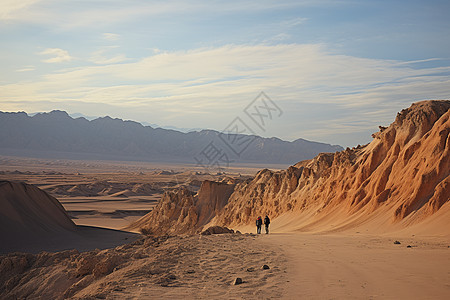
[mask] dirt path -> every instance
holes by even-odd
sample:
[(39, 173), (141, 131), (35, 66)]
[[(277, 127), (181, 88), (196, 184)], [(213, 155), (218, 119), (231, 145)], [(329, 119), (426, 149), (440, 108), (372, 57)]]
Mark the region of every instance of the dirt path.
[[(266, 244), (271, 247), (281, 247), (288, 261), (286, 268), (287, 272), (287, 280), (282, 284), (283, 298), (288, 299), (450, 299), (450, 244), (448, 240), (432, 238), (424, 240), (410, 239), (400, 239), (401, 244), (394, 244), (394, 239), (383, 237), (355, 235), (351, 236), (335, 236), (288, 233), (276, 233), (268, 236), (263, 235), (259, 240), (262, 245)], [(408, 249), (407, 245), (413, 246)]]
[[(98, 250), (82, 253), (71, 251), (56, 253), (43, 253), (36, 255), (16, 254), (0, 257), (0, 276), (0, 298), (5, 300), (26, 298), (35, 299), (205, 299), (279, 299), (283, 297), (281, 286), (286, 281), (285, 270), (286, 261), (281, 252), (271, 249), (261, 249), (260, 237), (237, 234), (205, 235), (145, 238), (132, 243), (105, 250)], [(235, 278), (242, 278), (242, 284), (233, 285)], [(268, 264), (268, 269), (261, 268)]]

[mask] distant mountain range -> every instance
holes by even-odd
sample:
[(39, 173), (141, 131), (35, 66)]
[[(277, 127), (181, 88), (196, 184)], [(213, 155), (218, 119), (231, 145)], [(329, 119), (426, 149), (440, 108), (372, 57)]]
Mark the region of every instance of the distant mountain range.
[[(136, 121), (139, 123), (143, 125), (144, 126), (149, 126), (153, 128), (160, 128), (178, 131), (186, 133), (190, 132), (197, 131), (205, 130), (207, 128), (182, 128), (174, 126), (169, 125), (165, 126), (166, 125), (160, 125), (155, 123), (151, 123), (143, 121), (142, 122)], [(68, 113), (70, 117), (74, 118), (74, 119), (82, 117), (90, 121), (101, 117), (97, 116), (88, 116), (81, 113)], [(32, 113), (28, 113), (29, 116), (33, 116), (39, 114), (46, 113), (44, 112), (34, 112)]]
[(284, 164), (293, 164), (301, 160), (310, 159), (322, 152), (334, 152), (342, 150), (341, 146), (327, 144), (298, 139), (292, 142), (284, 141), (277, 138), (266, 138), (236, 134), (226, 134), (211, 130), (204, 130), (185, 133), (178, 131), (145, 126), (137, 122), (105, 117), (88, 120), (83, 117), (74, 118), (65, 112), (56, 110), (48, 113), (40, 113), (30, 116), (24, 112), (0, 112), (0, 154), (9, 155), (54, 158), (79, 159), (132, 160), (209, 164), (219, 161), (222, 164), (245, 162)]

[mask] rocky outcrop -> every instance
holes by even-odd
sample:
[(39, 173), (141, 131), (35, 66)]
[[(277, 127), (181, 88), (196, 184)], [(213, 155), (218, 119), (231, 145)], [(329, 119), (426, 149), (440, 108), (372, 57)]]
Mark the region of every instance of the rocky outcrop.
[(204, 230), (199, 234), (204, 235), (221, 234), (231, 233), (234, 233), (234, 230), (226, 227), (216, 226), (211, 226)]
[(226, 226), (252, 223), (256, 216), (266, 214), (276, 217), (288, 212), (295, 212), (302, 221), (304, 230), (319, 226), (321, 221), (326, 215), (341, 214), (341, 220), (334, 222), (336, 227), (360, 223), (371, 217), (376, 210), (383, 209), (389, 218), (391, 224), (408, 218), (408, 224), (418, 222), (436, 212), (445, 204), (449, 202), (449, 161), (450, 101), (424, 101), (413, 104), (410, 108), (401, 111), (394, 122), (387, 128), (380, 128), (380, 132), (374, 134), (374, 140), (369, 144), (331, 154), (321, 154), (311, 160), (301, 162), (284, 171), (274, 172), (267, 170), (260, 171), (252, 181), (237, 186), (227, 205), (215, 218), (212, 223)]
[(185, 188), (165, 192), (161, 200), (155, 208), (149, 213), (131, 225), (128, 229), (139, 229), (142, 233), (156, 235), (163, 234), (196, 233), (216, 215), (226, 205), (235, 185), (223, 182), (215, 182), (206, 180), (202, 184), (197, 194), (196, 194)]
[(161, 220), (177, 220), (170, 223), (164, 223), (170, 231), (174, 231), (170, 224), (176, 224), (181, 231), (180, 224), (190, 229), (216, 225), (232, 227), (253, 223), (257, 216), (268, 215), (273, 219), (288, 213), (295, 216), (290, 223), (299, 230), (330, 230), (331, 225), (334, 231), (355, 227), (374, 219), (386, 229), (389, 225), (401, 223), (405, 226), (418, 223), (437, 212), (445, 205), (449, 204), (450, 184), (450, 156), (449, 152), (450, 110), (450, 101), (424, 101), (413, 104), (410, 108), (402, 110), (389, 127), (380, 127), (380, 131), (373, 135), (374, 140), (369, 144), (334, 153), (321, 153), (313, 159), (300, 162), (284, 171), (275, 172), (265, 169), (258, 172), (254, 178), (236, 184), (234, 189), (227, 190), (231, 195), (220, 190), (217, 183), (208, 182), (199, 192), (199, 196), (194, 196), (185, 191), (172, 192), (166, 196), (151, 214), (152, 219), (142, 220), (143, 228), (152, 228), (157, 224), (157, 228), (164, 228)]

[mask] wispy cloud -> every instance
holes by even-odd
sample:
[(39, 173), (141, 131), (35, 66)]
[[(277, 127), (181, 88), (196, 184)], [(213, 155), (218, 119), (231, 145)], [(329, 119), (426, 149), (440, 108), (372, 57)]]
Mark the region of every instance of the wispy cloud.
[(69, 54), (68, 51), (58, 48), (48, 48), (38, 54), (43, 55), (52, 56), (52, 57), (42, 60), (43, 62), (48, 63), (59, 63), (63, 62), (70, 61), (73, 59)]
[(295, 18), (286, 20), (281, 22), (280, 25), (285, 28), (291, 28), (305, 23), (308, 19), (308, 18), (301, 17), (297, 17)]
[(175, 16), (190, 14), (211, 14), (215, 13), (226, 14), (239, 12), (258, 11), (271, 11), (279, 9), (288, 9), (297, 7), (314, 6), (331, 6), (340, 5), (348, 1), (314, 0), (292, 1), (284, 1), (270, 0), (260, 1), (255, 5), (255, 1), (249, 0), (213, 1), (193, 0), (188, 1), (180, 0), (156, 1), (138, 1), (134, 0), (126, 1), (116, 0), (106, 1), (92, 0), (88, 6), (85, 2), (79, 3), (73, 1), (69, 11), (65, 2), (61, 2), (55, 1), (52, 6), (38, 6), (33, 10), (26, 9), (33, 4), (43, 0), (24, 0), (20, 1), (12, 0), (2, 0), (7, 2), (4, 8), (0, 10), (0, 14), (20, 22), (28, 23), (51, 24), (60, 26), (60, 28), (67, 28), (100, 26), (103, 24), (110, 24), (119, 23), (144, 17)]
[[(330, 53), (323, 45), (309, 45), (288, 44), (275, 46), (263, 45), (231, 45), (213, 48), (202, 48), (185, 51), (162, 51), (134, 62), (114, 63), (126, 58), (112, 56), (109, 62), (106, 58), (101, 65), (72, 68), (45, 75), (38, 82), (24, 82), (1, 86), (0, 101), (7, 103), (29, 99), (27, 106), (37, 110), (43, 110), (39, 106), (42, 101), (51, 101), (63, 109), (69, 101), (72, 108), (78, 102), (77, 111), (83, 112), (86, 103), (104, 104), (109, 109), (116, 107), (117, 111), (128, 112), (128, 117), (137, 119), (145, 112), (147, 120), (168, 123), (178, 126), (221, 128), (243, 108), (243, 103), (247, 103), (263, 90), (287, 110), (282, 125), (273, 125), (274, 132), (285, 132), (284, 138), (305, 137), (345, 144), (352, 144), (351, 132), (367, 131), (392, 119), (396, 111), (409, 105), (411, 101), (434, 98), (450, 98), (450, 77), (438, 74), (450, 71), (450, 67), (416, 69), (396, 60), (368, 59)], [(311, 109), (318, 110), (311, 119)], [(381, 109), (383, 113), (374, 114)], [(49, 50), (46, 54), (55, 53)], [(392, 115), (383, 112), (391, 111)]]
[(111, 41), (115, 41), (119, 40), (120, 36), (119, 34), (111, 33), (103, 33), (103, 36), (102, 34), (103, 39)]
[(15, 14), (27, 8), (40, 1), (42, 0), (19, 0), (21, 1), (13, 0), (3, 0), (1, 1), (0, 10), (0, 20), (6, 20), (13, 19)]
[(109, 48), (105, 49), (103, 49), (93, 52), (90, 61), (96, 64), (100, 64), (105, 65), (119, 63), (129, 60), (124, 54), (110, 55), (108, 55), (108, 52)]
[(34, 71), (35, 69), (35, 67), (33, 66), (26, 66), (22, 68), (16, 70), (16, 72), (25, 72)]

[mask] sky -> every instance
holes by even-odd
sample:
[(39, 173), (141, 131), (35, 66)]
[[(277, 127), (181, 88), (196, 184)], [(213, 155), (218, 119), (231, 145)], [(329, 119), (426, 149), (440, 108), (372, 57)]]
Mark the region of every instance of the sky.
[[(379, 125), (388, 126), (394, 119), (397, 112), (417, 101), (432, 99), (450, 99), (450, 1), (334, 1), (316, 0), (280, 1), (273, 0), (249, 1), (227, 1), (63, 0), (0, 0), (0, 111), (44, 112), (57, 109), (89, 116), (108, 116), (166, 126), (223, 130), (238, 118), (254, 133), (266, 137), (276, 137), (290, 141), (300, 138), (345, 146), (353, 146), (370, 142)], [(262, 91), (278, 109), (276, 114), (268, 114), (264, 127), (258, 126), (246, 114), (247, 108), (255, 104)]]

